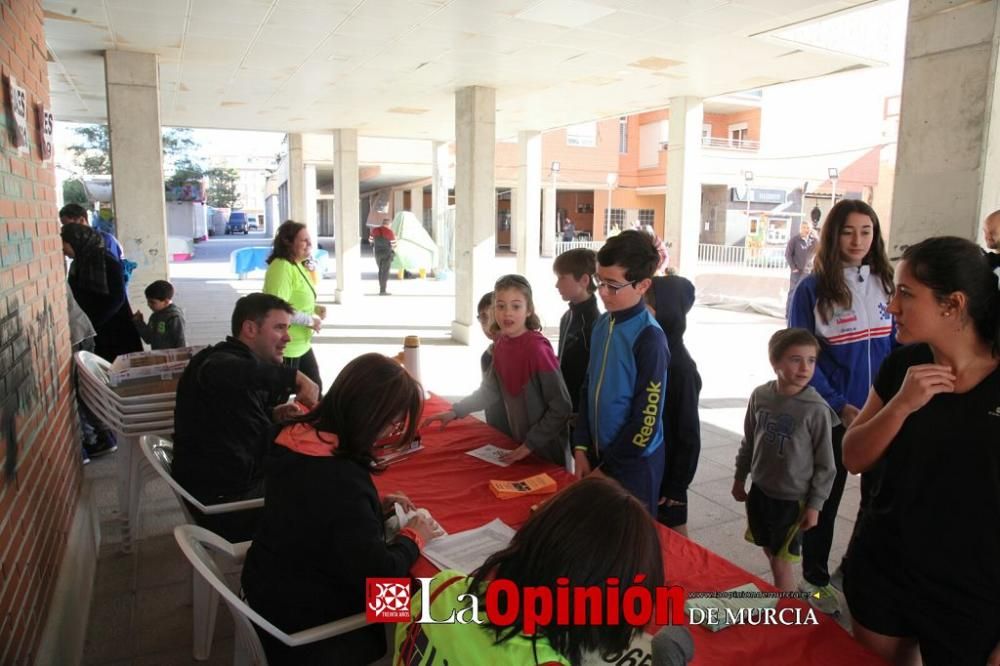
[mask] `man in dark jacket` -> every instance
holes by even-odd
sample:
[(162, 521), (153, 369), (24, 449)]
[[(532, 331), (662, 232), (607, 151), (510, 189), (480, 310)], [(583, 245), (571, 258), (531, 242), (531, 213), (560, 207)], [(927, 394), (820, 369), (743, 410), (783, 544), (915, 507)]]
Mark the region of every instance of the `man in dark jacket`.
[[(273, 424), (298, 412), (297, 406), (282, 404), (292, 392), (298, 402), (308, 408), (318, 401), (318, 386), (303, 373), (283, 365), (283, 351), (289, 340), (288, 329), (293, 311), (291, 306), (278, 297), (257, 292), (237, 300), (232, 319), (232, 337), (198, 353), (187, 366), (178, 385), (175, 417), (173, 477), (203, 504), (219, 504), (263, 496), (262, 461)], [(251, 539), (260, 515), (259, 509), (207, 516), (188, 506), (197, 523), (234, 542)]]
[(813, 259), (817, 249), (818, 239), (809, 221), (803, 220), (800, 224), (800, 234), (791, 237), (786, 245), (785, 258), (790, 270), (790, 278), (789, 289), (786, 304), (786, 319), (788, 318), (789, 310), (793, 294), (798, 284), (812, 269)]

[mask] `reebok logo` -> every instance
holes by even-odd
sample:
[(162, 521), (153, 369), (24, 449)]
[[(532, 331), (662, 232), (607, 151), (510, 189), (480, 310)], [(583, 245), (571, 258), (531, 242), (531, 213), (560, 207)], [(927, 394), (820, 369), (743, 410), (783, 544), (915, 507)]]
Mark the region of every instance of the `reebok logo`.
[(646, 404), (642, 411), (644, 416), (643, 421), (643, 425), (633, 438), (632, 443), (635, 445), (643, 448), (647, 446), (658, 422), (660, 413), (659, 405), (661, 400), (661, 394), (662, 382), (650, 382), (646, 389)]

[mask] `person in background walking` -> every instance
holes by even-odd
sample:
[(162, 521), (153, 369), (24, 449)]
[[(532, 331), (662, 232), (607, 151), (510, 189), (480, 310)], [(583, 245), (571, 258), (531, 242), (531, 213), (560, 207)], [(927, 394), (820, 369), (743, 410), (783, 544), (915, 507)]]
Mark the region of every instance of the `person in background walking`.
[(784, 254), (790, 270), (790, 277), (788, 295), (786, 301), (786, 321), (788, 317), (794, 292), (801, 279), (812, 272), (813, 259), (817, 250), (818, 239), (811, 224), (804, 219), (800, 224), (799, 235), (790, 237)]
[(369, 241), (372, 245), (375, 259), (378, 267), (379, 295), (390, 295), (387, 291), (387, 283), (391, 264), (397, 244), (397, 240), (391, 228), (391, 220), (387, 218), (382, 221), (381, 225), (373, 229), (369, 237)]

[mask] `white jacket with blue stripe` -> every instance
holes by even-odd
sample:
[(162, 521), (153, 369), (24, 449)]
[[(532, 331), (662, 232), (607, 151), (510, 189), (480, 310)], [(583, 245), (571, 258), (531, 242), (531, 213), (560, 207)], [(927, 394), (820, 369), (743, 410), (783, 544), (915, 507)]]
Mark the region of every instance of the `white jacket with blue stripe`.
[(869, 266), (843, 268), (844, 276), (852, 297), (850, 308), (835, 304), (829, 322), (824, 322), (817, 309), (817, 281), (815, 275), (804, 277), (795, 290), (789, 316), (789, 326), (805, 328), (815, 334), (822, 345), (811, 384), (838, 414), (846, 403), (862, 408), (881, 363), (895, 346), (894, 337), (895, 329), (892, 317), (887, 310), (889, 295), (884, 290), (881, 279), (871, 275)]

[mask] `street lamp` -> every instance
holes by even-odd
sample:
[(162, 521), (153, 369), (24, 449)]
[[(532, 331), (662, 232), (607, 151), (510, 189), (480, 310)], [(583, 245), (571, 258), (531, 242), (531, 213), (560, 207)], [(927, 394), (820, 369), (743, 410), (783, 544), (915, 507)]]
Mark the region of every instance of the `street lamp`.
[(748, 223), (748, 229), (749, 231), (751, 195), (751, 186), (754, 179), (753, 171), (747, 170), (743, 172), (746, 184), (746, 204), (747, 202), (746, 212)]
[(610, 232), (611, 226), (612, 195), (612, 191), (616, 184), (618, 178), (617, 173), (609, 172), (606, 177), (606, 181), (608, 188), (608, 203), (606, 217), (606, 222), (605, 237)]
[(836, 193), (837, 181), (839, 177), (839, 172), (838, 168), (828, 168), (828, 176), (832, 183), (831, 206), (836, 204)]

